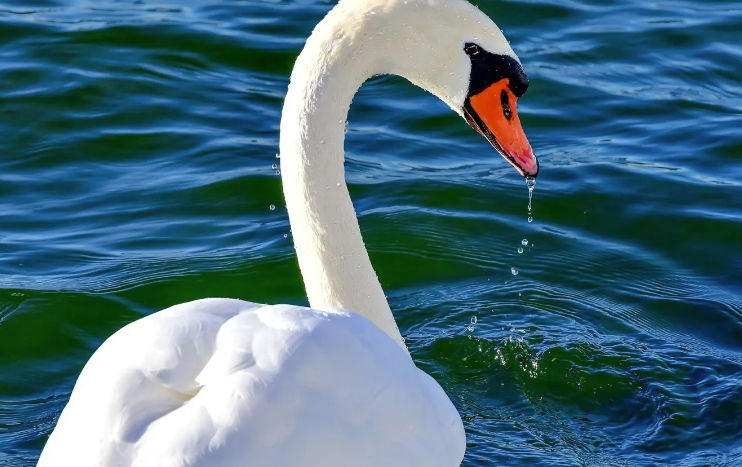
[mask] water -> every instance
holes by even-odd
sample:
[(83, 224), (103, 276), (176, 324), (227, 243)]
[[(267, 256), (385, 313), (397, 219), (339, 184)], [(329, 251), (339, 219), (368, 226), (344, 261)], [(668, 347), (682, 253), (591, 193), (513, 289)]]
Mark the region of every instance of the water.
[(528, 210), (529, 216), (530, 216), (532, 209), (532, 202), (534, 187), (535, 189), (536, 179), (533, 177), (525, 177), (526, 184), (528, 189)]
[[(347, 136), (347, 179), (371, 257), (415, 362), (443, 385), (463, 416), (469, 442), (464, 466), (734, 466), (742, 464), (742, 89), (742, 2), (733, 0), (648, 2), (636, 0), (515, 1), (478, 3), (503, 28), (529, 73), (531, 86), (518, 105), (522, 122), (541, 164), (536, 221), (529, 223), (523, 212), (522, 177), (443, 103), (396, 77), (376, 77), (363, 87), (351, 107)], [(81, 368), (98, 345), (126, 323), (173, 304), (206, 296), (225, 296), (272, 303), (305, 303), (280, 185), (275, 169), (279, 118), (289, 72), (307, 34), (332, 5), (327, 2), (182, 0), (178, 1), (0, 0), (0, 466), (33, 466)], [(513, 247), (523, 237), (538, 245), (521, 257)], [(460, 325), (478, 316), (473, 332)], [(523, 272), (512, 276), (513, 256)]]
[(536, 181), (536, 179), (532, 177), (527, 177), (525, 178), (528, 191), (528, 213), (527, 220), (530, 224), (533, 220), (532, 211), (532, 203), (533, 193)]

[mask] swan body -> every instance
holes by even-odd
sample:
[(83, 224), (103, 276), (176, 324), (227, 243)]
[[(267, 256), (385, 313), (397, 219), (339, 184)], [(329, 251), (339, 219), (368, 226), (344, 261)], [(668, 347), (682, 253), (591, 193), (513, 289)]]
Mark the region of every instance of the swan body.
[(285, 305), (270, 306), (229, 299), (206, 299), (177, 305), (129, 324), (105, 341), (86, 364), (39, 460), (39, 467), (328, 467), (459, 466), (465, 452), (465, 435), (460, 415), (437, 382), (413, 365), (368, 257), (345, 181), (343, 162), (344, 127), (351, 99), (362, 83), (373, 74), (397, 73), (438, 96), (491, 142), (522, 174), (535, 176), (539, 168), (520, 126), (515, 105), (528, 83), (520, 63), (499, 29), (488, 17), (464, 0), (341, 0), (315, 29), (296, 62), (283, 109), (280, 145), (283, 186), (298, 259), (311, 308)]
[(285, 305), (267, 306), (233, 299), (204, 299), (175, 306), (136, 321), (117, 332), (94, 354), (80, 375), (72, 397), (46, 447), (40, 465), (169, 467), (184, 466), (340, 466), (425, 465), (457, 465), (464, 453), (464, 435), (460, 417), (439, 385), (429, 376), (416, 368), (411, 359), (382, 331), (360, 315), (342, 310), (317, 311), (308, 308)]

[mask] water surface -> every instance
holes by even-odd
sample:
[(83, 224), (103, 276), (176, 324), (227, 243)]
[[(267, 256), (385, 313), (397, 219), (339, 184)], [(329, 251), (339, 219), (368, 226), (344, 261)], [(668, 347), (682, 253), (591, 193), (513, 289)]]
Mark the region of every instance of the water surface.
[[(457, 116), (431, 96), (396, 77), (379, 77), (364, 85), (351, 108), (347, 147), (348, 181), (371, 257), (415, 361), (443, 385), (464, 418), (469, 442), (464, 466), (736, 466), (742, 464), (742, 184), (742, 2), (735, 0), (649, 2), (637, 0), (512, 0), (477, 2), (505, 31), (529, 73), (532, 86), (519, 103), (522, 122), (542, 165), (533, 201), (533, 223), (527, 223), (527, 190), (518, 174)], [(271, 303), (306, 303), (275, 165), (280, 113), (291, 67), (307, 35), (333, 4), (325, 1), (107, 0), (0, 0), (0, 465), (33, 467), (84, 363), (101, 342), (126, 323), (176, 303), (213, 295)], [(518, 254), (523, 237), (530, 243)]]

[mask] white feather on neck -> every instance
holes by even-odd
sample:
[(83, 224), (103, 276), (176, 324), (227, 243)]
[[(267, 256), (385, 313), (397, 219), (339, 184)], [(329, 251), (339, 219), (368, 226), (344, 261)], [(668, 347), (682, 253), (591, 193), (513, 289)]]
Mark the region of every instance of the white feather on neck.
[(465, 41), (476, 41), (494, 52), (514, 55), (500, 31), (489, 18), (464, 0), (342, 0), (315, 29), (297, 60), (285, 100), (280, 129), (281, 172), (286, 203), (300, 267), (310, 304), (315, 309), (342, 308), (354, 311), (371, 320), (401, 346), (405, 347), (381, 286), (367, 254), (345, 180), (343, 147), (345, 123), (352, 98), (364, 81), (374, 74), (397, 74), (438, 96), (460, 115), (468, 87), (470, 63), (462, 49)]

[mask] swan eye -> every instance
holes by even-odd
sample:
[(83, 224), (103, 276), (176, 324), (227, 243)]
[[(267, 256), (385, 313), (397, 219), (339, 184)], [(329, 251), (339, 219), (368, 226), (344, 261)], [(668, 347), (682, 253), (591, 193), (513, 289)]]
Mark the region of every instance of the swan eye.
[(479, 45), (472, 43), (466, 43), (464, 47), (464, 50), (468, 56), (475, 56), (481, 53), (482, 51), (481, 47)]
[(500, 96), (501, 103), (504, 115), (507, 120), (511, 120), (512, 115), (512, 111), (509, 104), (509, 100), (507, 92), (504, 90), (502, 90)]

